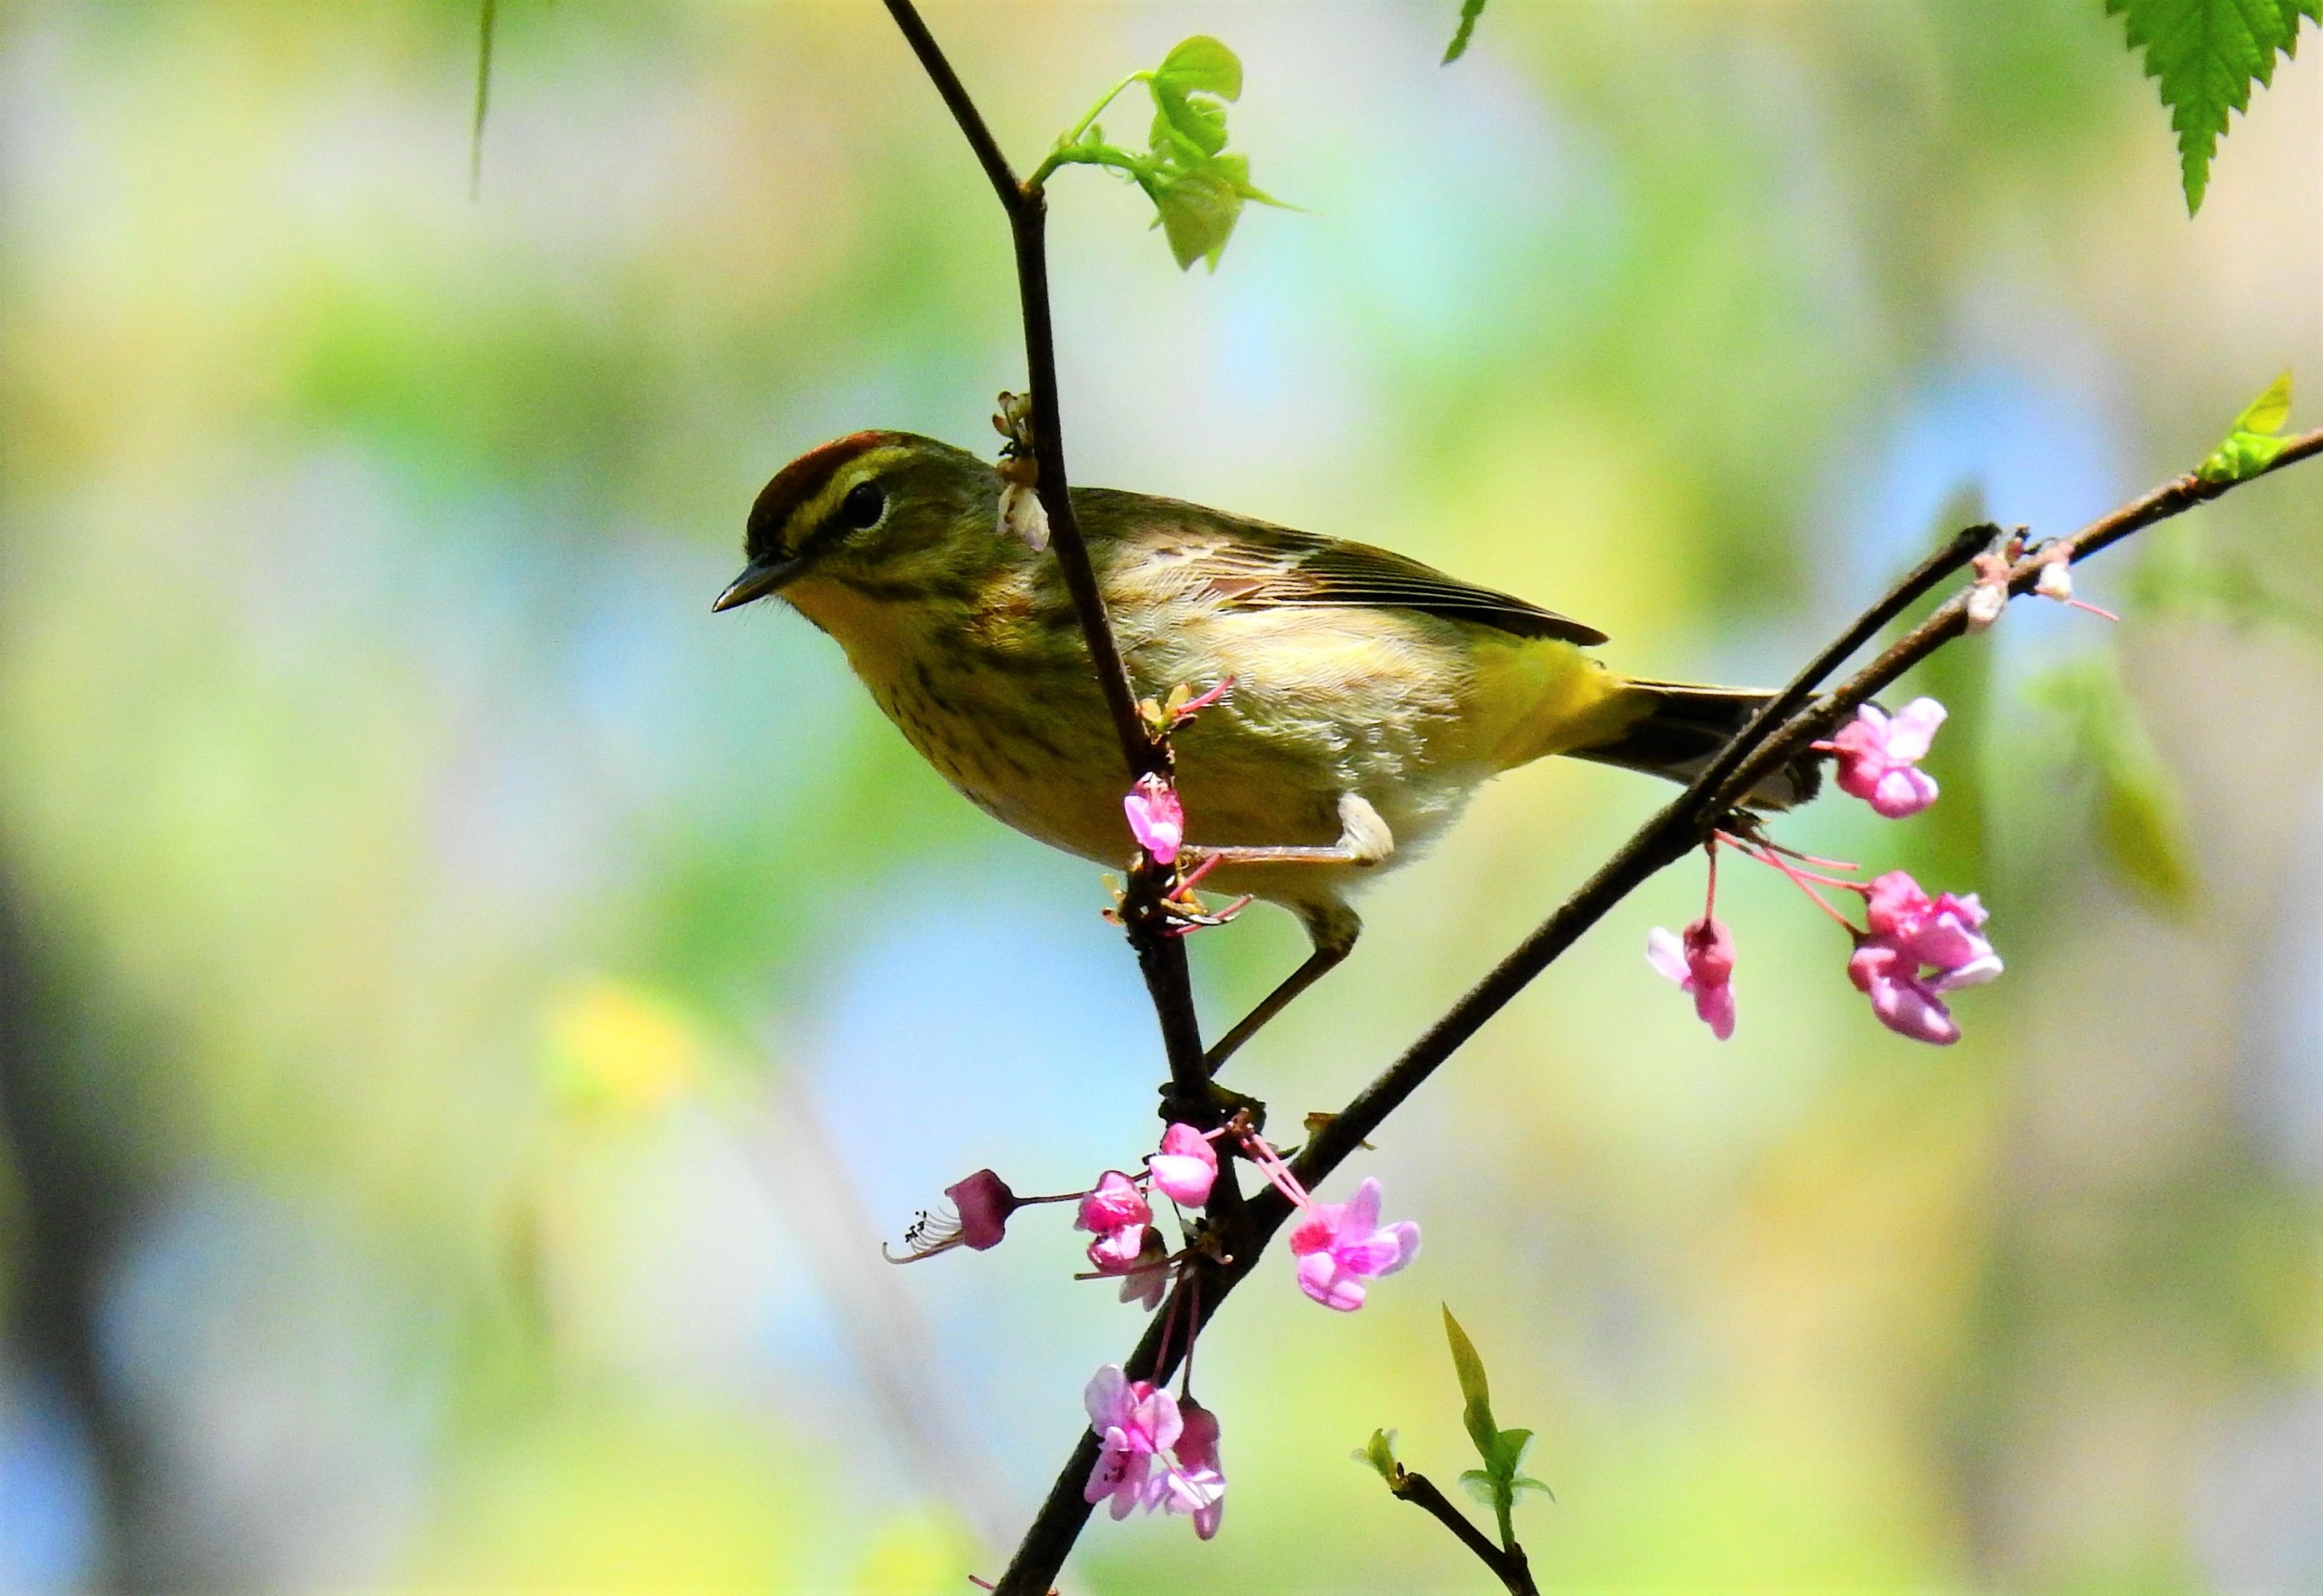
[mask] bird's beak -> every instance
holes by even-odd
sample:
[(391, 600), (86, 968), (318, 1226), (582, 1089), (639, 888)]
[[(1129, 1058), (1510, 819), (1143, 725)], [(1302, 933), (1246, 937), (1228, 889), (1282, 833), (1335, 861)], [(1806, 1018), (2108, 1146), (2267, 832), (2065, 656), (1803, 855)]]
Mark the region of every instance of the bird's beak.
[(800, 573), (806, 562), (800, 557), (770, 558), (752, 562), (721, 594), (712, 607), (713, 614), (743, 605), (772, 594)]

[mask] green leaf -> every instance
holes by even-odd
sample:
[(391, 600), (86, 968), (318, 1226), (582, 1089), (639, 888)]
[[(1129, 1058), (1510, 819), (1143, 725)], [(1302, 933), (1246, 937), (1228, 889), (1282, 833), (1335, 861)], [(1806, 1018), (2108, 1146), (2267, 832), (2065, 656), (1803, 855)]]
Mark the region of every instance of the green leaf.
[(1462, 1472), (1457, 1481), (1466, 1489), (1472, 1499), (1483, 1505), (1498, 1508), (1501, 1493), (1500, 1487), (1485, 1471), (1472, 1469)]
[(1490, 1400), (1488, 1375), (1472, 1341), (1446, 1305), (1442, 1305), (1442, 1315), (1452, 1357), (1464, 1403), (1488, 1412)]
[(1446, 1336), (1464, 1401), (1464, 1424), (1478, 1453), (1490, 1467), (1499, 1435), (1491, 1412), (1488, 1376), (1474, 1345), (1446, 1304), (1441, 1307)]
[(2100, 856), (2118, 878), (2157, 907), (2175, 912), (2190, 906), (2198, 888), (2183, 814), (2172, 774), (2145, 730), (2110, 656), (2067, 668), (2040, 683), (2037, 697), (2069, 718), (2079, 757), (2087, 765), (2094, 784), (2093, 830)]
[(1206, 99), (1190, 101), (1181, 96), (1166, 96), (1157, 91), (1155, 97), (1158, 108), (1149, 137), (1150, 144), (1157, 153), (1169, 149), (1173, 133), (1191, 148), (1189, 152), (1196, 161), (1219, 154), (1227, 142), (1225, 107), (1216, 101)]
[(2269, 386), (2236, 420), (2234, 430), (2266, 434), (2279, 433), (2288, 421), (2292, 392), (2292, 372), (2286, 368)]
[(2227, 131), (2229, 112), (2246, 112), (2253, 86), (2270, 83), (2277, 56), (2293, 53), (2301, 15), (2323, 22), (2323, 0), (2107, 0), (2107, 13), (2125, 16), (2129, 48), (2143, 50), (2144, 72), (2158, 80), (2160, 97), (2170, 109), (2180, 148), (2183, 185), (2190, 215), (2199, 209), (2217, 141)]
[(1511, 1481), (1512, 1489), (1519, 1492), (1527, 1490), (1538, 1491), (1553, 1501), (1556, 1500), (1553, 1490), (1544, 1482), (1529, 1476), (1520, 1476)]
[(1498, 1481), (1512, 1482), (1520, 1471), (1524, 1454), (1530, 1445), (1534, 1432), (1523, 1428), (1499, 1431), (1486, 1461), (1487, 1472)]
[(1200, 93), (1214, 95), (1228, 102), (1238, 99), (1243, 86), (1242, 65), (1235, 52), (1217, 38), (1199, 35), (1188, 38), (1173, 47), (1152, 78), (1156, 89), (1166, 87), (1178, 94)]
[(1148, 189), (1157, 206), (1159, 220), (1179, 267), (1188, 270), (1196, 260), (1204, 260), (1214, 271), (1239, 216), (1244, 200), (1232, 181), (1204, 167), (1191, 170), (1163, 170), (1154, 174)]
[(1352, 1454), (1353, 1459), (1373, 1469), (1392, 1490), (1396, 1486), (1402, 1471), (1394, 1454), (1395, 1432), (1388, 1429), (1376, 1429), (1365, 1447)]
[(2291, 373), (2286, 370), (2238, 416), (2227, 439), (2196, 468), (2196, 476), (2211, 484), (2238, 482), (2261, 473), (2271, 466), (2288, 441), (2278, 436), (2289, 419), (2291, 393)]
[(1455, 32), (1442, 60), (1442, 64), (1448, 65), (1459, 59), (1466, 50), (1472, 40), (1476, 24), (1485, 6), (1486, 0), (1464, 0)]
[(2165, 773), (2140, 766), (2126, 770), (2101, 770), (2097, 830), (2107, 858), (2118, 876), (2144, 896), (2167, 908), (2181, 911), (2191, 903), (2195, 885), (2187, 847), (2182, 812)]

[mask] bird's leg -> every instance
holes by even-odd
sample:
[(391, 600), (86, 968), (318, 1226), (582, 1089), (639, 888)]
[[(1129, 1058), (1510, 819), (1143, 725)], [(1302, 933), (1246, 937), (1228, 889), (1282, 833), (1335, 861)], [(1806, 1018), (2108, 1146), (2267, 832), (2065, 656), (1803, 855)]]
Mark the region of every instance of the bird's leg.
[[(1360, 933), (1361, 921), (1351, 910), (1335, 903), (1303, 913), (1314, 949), (1308, 957), (1208, 1050), (1204, 1062), (1212, 1073), (1293, 1001), (1349, 955)], [(1393, 833), (1371, 804), (1356, 793), (1345, 793), (1337, 801), (1343, 832), (1336, 843), (1327, 847), (1245, 847), (1198, 849), (1202, 858), (1232, 865), (1317, 863), (1364, 867), (1379, 864), (1393, 854)]]
[(1213, 1075), (1239, 1049), (1300, 995), (1346, 958), (1352, 950), (1360, 924), (1349, 912), (1346, 916), (1348, 925), (1344, 940), (1328, 943), (1318, 940), (1311, 955), (1205, 1053), (1205, 1066)]

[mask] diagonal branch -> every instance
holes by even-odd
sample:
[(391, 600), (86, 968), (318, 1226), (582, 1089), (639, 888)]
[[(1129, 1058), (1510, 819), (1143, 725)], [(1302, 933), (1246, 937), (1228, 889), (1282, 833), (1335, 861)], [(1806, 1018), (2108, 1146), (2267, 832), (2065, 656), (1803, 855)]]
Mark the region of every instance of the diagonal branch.
[[(1775, 702), (1791, 706), (1787, 721), (1762, 713), (1688, 787), (1649, 820), (1558, 909), (1309, 1140), (1291, 1165), (1297, 1180), (1310, 1189), (1318, 1185), (1467, 1040), (1636, 887), (1697, 847), (1741, 794), (1821, 736), (1836, 719), (1966, 631), (1962, 599), (1951, 600), (1834, 691), (1810, 703), (1814, 689), (1854, 651), (1960, 568), (1989, 530), (1979, 527), (1958, 535), (1882, 596), (1811, 662)], [(1124, 1366), (1131, 1378), (1166, 1381), (1192, 1335), (1180, 1336), (1167, 1358), (1160, 1356), (1161, 1327), (1177, 1312), (1189, 1312), (1198, 1331), (1254, 1267), (1266, 1246), (1295, 1210), (1272, 1186), (1252, 1197), (1236, 1225), (1231, 1261), (1205, 1274), (1194, 1301), (1177, 1302), (1189, 1288), (1182, 1280)], [(1086, 1427), (996, 1590), (1005, 1596), (1039, 1596), (1048, 1590), (1090, 1514), (1081, 1489), (1099, 1454), (1097, 1440)], [(2202, 482), (2190, 472), (2075, 533), (2070, 542), (2074, 561), (2229, 491), (2238, 482)], [(2289, 441), (2268, 471), (2323, 454), (2323, 429)], [(2040, 562), (2027, 559), (2011, 569), (2011, 593), (2028, 592), (2038, 579)]]
[[(1728, 803), (1804, 748), (1829, 727), (1895, 681), (1935, 649), (1967, 631), (1964, 593), (1949, 601), (1878, 657), (1868, 668), (1750, 756), (1747, 766), (1724, 791)], [(2208, 482), (2189, 472), (2084, 527), (2065, 541), (2074, 564), (2144, 528), (2219, 497), (2238, 485), (2323, 453), (2323, 428), (2291, 438), (2268, 466), (2248, 477)], [(2027, 556), (2012, 568), (2007, 589), (2013, 596), (2027, 592), (2038, 580), (2043, 559)]]

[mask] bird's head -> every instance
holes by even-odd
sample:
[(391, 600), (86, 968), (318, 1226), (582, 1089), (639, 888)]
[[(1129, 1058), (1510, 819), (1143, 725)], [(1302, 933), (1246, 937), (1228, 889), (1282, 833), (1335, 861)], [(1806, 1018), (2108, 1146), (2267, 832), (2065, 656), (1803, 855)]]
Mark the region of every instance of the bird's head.
[(957, 533), (980, 511), (987, 526), (996, 512), (998, 481), (993, 468), (975, 456), (930, 438), (900, 432), (864, 431), (826, 443), (785, 465), (759, 493), (747, 522), (745, 568), (712, 606), (721, 612), (796, 586), (794, 599), (828, 583), (877, 592), (926, 582), (951, 563), (962, 540)]

